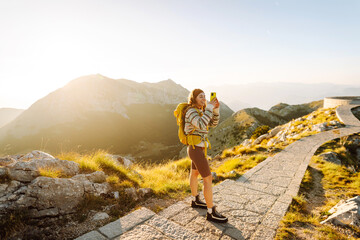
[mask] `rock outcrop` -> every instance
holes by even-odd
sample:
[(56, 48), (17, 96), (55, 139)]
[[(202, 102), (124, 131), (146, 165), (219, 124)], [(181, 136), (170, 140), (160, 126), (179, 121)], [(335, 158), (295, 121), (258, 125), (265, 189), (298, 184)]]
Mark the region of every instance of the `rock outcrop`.
[(21, 158), (12, 164), (7, 166), (8, 171), (8, 175), (10, 179), (22, 182), (30, 182), (40, 175), (40, 169), (55, 169), (59, 171), (63, 174), (67, 176), (72, 176), (76, 175), (79, 171), (79, 164), (72, 161), (62, 160), (57, 159), (48, 157), (40, 158), (30, 158)]
[(321, 222), (321, 224), (328, 223), (326, 222), (331, 222), (331, 223), (343, 226), (348, 225), (353, 225), (357, 227), (360, 227), (360, 196), (356, 196), (356, 197), (346, 200), (340, 200), (339, 203), (329, 210), (329, 213), (333, 213), (327, 219)]
[[(46, 153), (39, 151), (34, 151), (23, 156), (9, 156), (0, 160), (3, 165), (0, 172), (4, 179), (9, 179), (0, 185), (0, 216), (5, 214), (9, 211), (17, 209), (25, 208), (29, 209), (30, 216), (34, 218), (48, 216), (54, 216), (71, 213), (75, 211), (77, 206), (87, 193), (96, 196), (109, 193), (111, 189), (110, 185), (106, 181), (106, 176), (104, 172), (98, 171), (88, 174), (79, 174), (79, 168), (78, 164), (72, 161), (62, 160), (57, 159)], [(53, 178), (44, 176), (40, 176), (40, 169), (55, 169), (62, 172), (66, 178)]]
[[(261, 143), (264, 139), (268, 139), (267, 147), (270, 147), (281, 142), (285, 142), (292, 138), (297, 138), (301, 134), (307, 132), (321, 132), (342, 127), (342, 125), (339, 121), (333, 120), (332, 121), (315, 124), (311, 123), (316, 117), (317, 112), (313, 112), (307, 116), (297, 118), (291, 121), (286, 124), (278, 126), (272, 129), (267, 133), (260, 136), (253, 141), (248, 139), (242, 142), (242, 146), (253, 146)], [(327, 110), (322, 114), (326, 115), (335, 114), (334, 111)]]

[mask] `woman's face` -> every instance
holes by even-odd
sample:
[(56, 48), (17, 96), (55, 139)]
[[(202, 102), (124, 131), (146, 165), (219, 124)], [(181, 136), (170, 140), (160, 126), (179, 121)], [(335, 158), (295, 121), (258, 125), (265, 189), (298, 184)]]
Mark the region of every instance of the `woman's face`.
[(206, 100), (205, 95), (203, 92), (201, 93), (197, 96), (195, 100), (196, 100), (196, 104), (200, 107), (202, 107), (206, 104)]

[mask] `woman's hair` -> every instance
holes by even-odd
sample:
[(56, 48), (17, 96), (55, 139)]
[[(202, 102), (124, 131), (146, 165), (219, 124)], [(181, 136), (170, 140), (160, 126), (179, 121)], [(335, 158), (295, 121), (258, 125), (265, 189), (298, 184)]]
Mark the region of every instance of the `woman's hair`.
[[(193, 89), (195, 90), (191, 91), (188, 97), (188, 102), (189, 106), (186, 109), (186, 110), (192, 107), (196, 107), (196, 98), (200, 93), (204, 93), (204, 91), (200, 89)], [(205, 104), (202, 108), (202, 110), (204, 110), (206, 106), (206, 101)]]

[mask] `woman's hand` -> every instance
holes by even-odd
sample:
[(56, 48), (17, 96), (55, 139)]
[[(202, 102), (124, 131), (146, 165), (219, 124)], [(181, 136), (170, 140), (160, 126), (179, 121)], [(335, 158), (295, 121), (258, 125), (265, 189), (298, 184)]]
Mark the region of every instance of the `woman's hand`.
[(214, 98), (211, 102), (210, 100), (210, 105), (211, 103), (214, 107), (215, 108), (219, 108), (220, 105), (218, 100), (216, 99), (218, 98)]

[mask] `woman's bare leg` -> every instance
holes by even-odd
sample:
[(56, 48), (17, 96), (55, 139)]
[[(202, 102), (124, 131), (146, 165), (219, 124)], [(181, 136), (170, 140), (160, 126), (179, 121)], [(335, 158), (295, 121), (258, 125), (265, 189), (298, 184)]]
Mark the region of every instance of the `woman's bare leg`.
[(208, 175), (210, 176), (203, 178), (203, 191), (205, 200), (208, 208), (212, 208), (213, 206), (213, 201), (212, 184), (212, 175)]
[(198, 193), (198, 176), (199, 174), (198, 170), (192, 169), (191, 167), (190, 174), (190, 178), (189, 176), (190, 184), (190, 185), (192, 196), (196, 196)]

